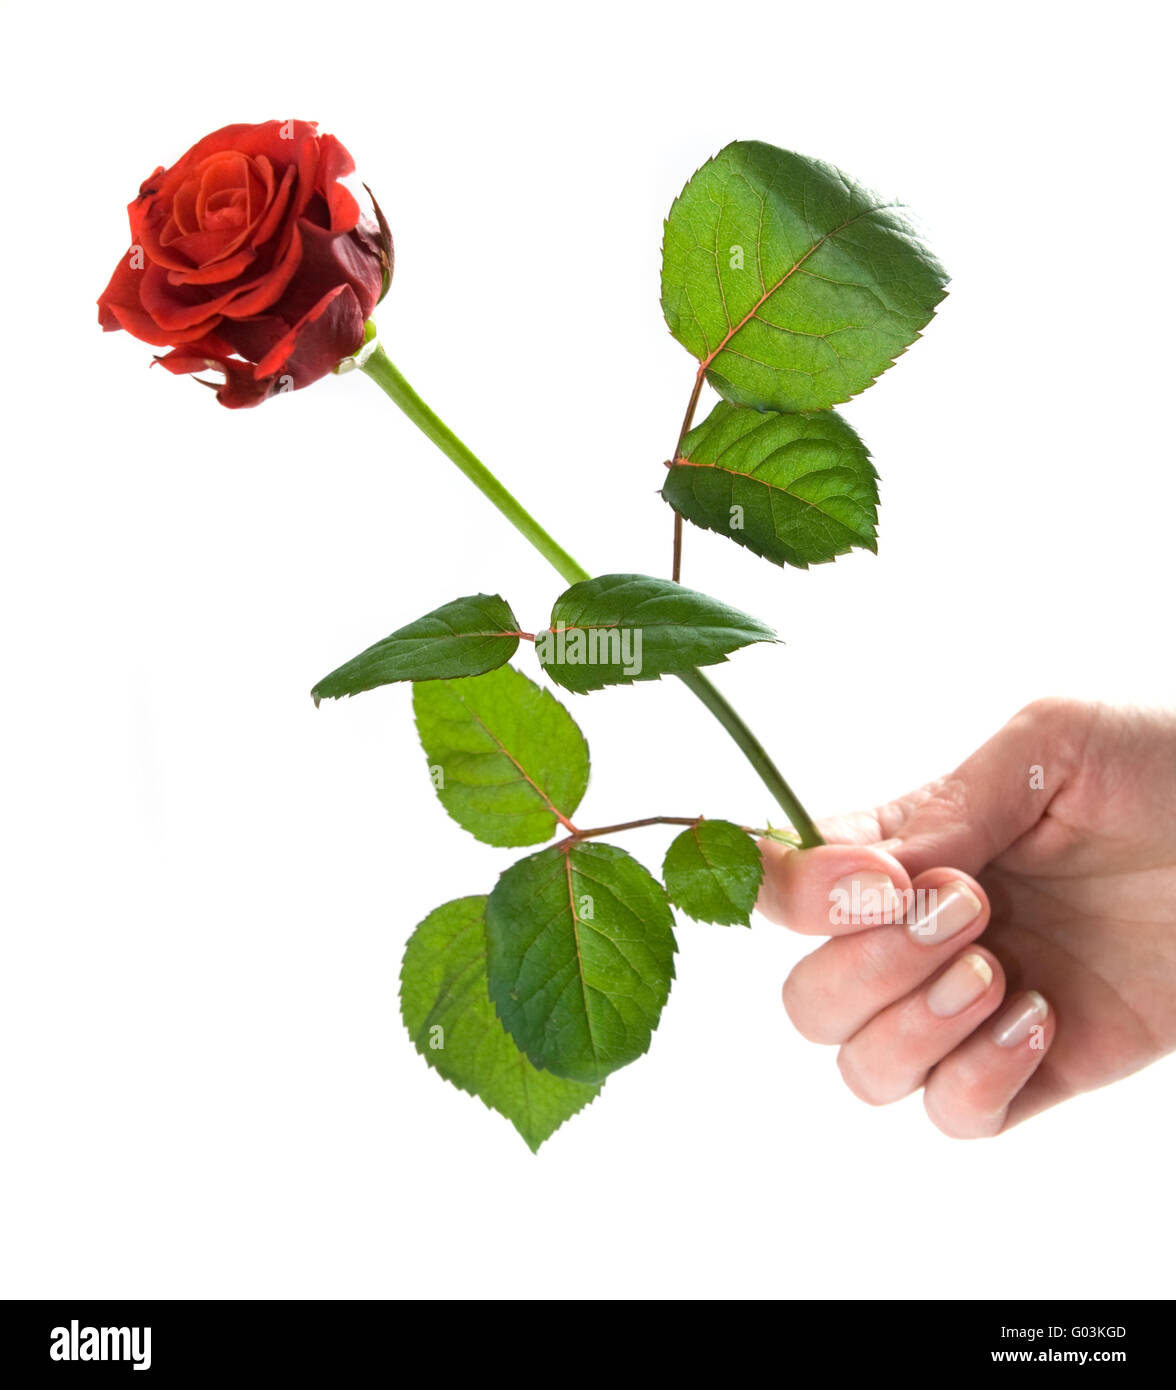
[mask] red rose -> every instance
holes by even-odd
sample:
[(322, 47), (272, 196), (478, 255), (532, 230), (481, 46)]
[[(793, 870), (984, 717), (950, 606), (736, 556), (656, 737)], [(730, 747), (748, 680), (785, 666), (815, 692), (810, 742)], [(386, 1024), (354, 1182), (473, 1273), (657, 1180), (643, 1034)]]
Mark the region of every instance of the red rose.
[(175, 374), (219, 369), (226, 378), (216, 397), (228, 407), (254, 406), (275, 393), (310, 385), (362, 346), (365, 322), (386, 290), (392, 269), (392, 244), (387, 225), (373, 201), (378, 222), (362, 217), (356, 200), (340, 180), (354, 170), (353, 158), (333, 135), (318, 135), (315, 122), (288, 121), (226, 126), (201, 140), (169, 169), (157, 168), (128, 207), (132, 244), (97, 303), (103, 330), (124, 329), (145, 342), (174, 349), (157, 360)]

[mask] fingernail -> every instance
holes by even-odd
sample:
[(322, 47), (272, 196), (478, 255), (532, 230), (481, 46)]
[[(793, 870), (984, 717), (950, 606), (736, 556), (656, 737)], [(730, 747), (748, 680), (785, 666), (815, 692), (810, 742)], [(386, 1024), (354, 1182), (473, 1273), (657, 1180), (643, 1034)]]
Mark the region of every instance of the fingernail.
[(1031, 991), (1015, 1002), (999, 1017), (992, 1030), (995, 1042), (1002, 1047), (1014, 1047), (1027, 1039), (1034, 1029), (1043, 1025), (1049, 1015), (1049, 1005), (1043, 996), (1036, 991)]
[(954, 881), (937, 890), (930, 890), (924, 905), (916, 904), (916, 917), (908, 929), (912, 938), (922, 944), (937, 944), (952, 937), (976, 919), (982, 908), (981, 902), (966, 883)]
[(926, 1001), (929, 1011), (938, 1017), (944, 1018), (956, 1015), (978, 1000), (988, 990), (993, 978), (992, 968), (985, 957), (975, 952), (969, 952), (954, 962), (949, 969), (934, 982), (927, 992)]
[(850, 922), (881, 925), (901, 920), (903, 907), (902, 898), (887, 875), (879, 871), (866, 870), (840, 879), (830, 892), (831, 920), (843, 923)]

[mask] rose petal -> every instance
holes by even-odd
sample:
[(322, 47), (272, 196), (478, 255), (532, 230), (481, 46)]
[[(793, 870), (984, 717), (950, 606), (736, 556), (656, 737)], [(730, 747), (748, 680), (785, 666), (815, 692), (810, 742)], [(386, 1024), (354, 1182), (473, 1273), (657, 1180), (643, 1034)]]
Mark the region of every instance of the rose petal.
[(317, 123), (294, 120), (272, 120), (243, 128), (243, 132), (224, 147), (233, 149), (251, 157), (263, 155), (282, 168), (291, 163), (299, 163), (304, 150), (308, 147), (313, 151), (318, 139)]
[(196, 207), (199, 225), (207, 227), (210, 200), (220, 193), (245, 189), (248, 180), (249, 164), (243, 155), (236, 151), (226, 151), (205, 161), (198, 171), (200, 186)]
[(224, 309), (226, 315), (237, 318), (254, 316), (272, 307), (281, 297), (300, 268), (302, 259), (302, 240), (299, 227), (295, 224), (289, 228), (289, 240), (276, 263), (268, 271), (245, 284), (237, 286), (234, 295)]
[(227, 260), (217, 261), (198, 270), (184, 271), (168, 270), (167, 275), (169, 283), (176, 285), (192, 285), (215, 284), (238, 278), (257, 260), (257, 253), (250, 247), (246, 247)]
[(176, 332), (187, 333), (189, 340), (193, 335), (190, 330), (211, 318), (218, 317), (222, 310), (234, 297), (235, 290), (230, 290), (219, 296), (211, 298), (199, 287), (170, 284), (168, 272), (158, 265), (149, 264), (142, 274), (139, 292), (141, 306), (153, 319), (159, 331), (167, 335), (162, 341), (170, 344), (182, 340), (175, 336)]
[(287, 294), (275, 304), (275, 310), (293, 324), (302, 318), (330, 288), (346, 282), (354, 291), (365, 318), (372, 313), (382, 287), (382, 264), (354, 233), (337, 235), (303, 220), (299, 224), (302, 241), (302, 261)]
[(209, 316), (183, 330), (166, 330), (160, 327), (141, 302), (140, 291), (147, 271), (133, 269), (130, 263), (134, 248), (119, 261), (108, 285), (98, 300), (99, 322), (105, 332), (123, 328), (137, 338), (154, 346), (170, 346), (202, 337), (215, 327), (218, 320), (216, 316)]
[(271, 314), (263, 314), (255, 317), (242, 319), (224, 318), (218, 326), (217, 333), (229, 345), (235, 354), (257, 364), (293, 327), (285, 318)]
[(365, 317), (355, 295), (349, 285), (339, 285), (324, 296), (305, 317), (264, 356), (254, 369), (257, 379), (285, 375), (291, 377), (293, 389), (300, 389), (332, 371), (339, 361), (357, 351), (363, 341)]
[(289, 166), (284, 172), (277, 190), (252, 235), (252, 244), (261, 245), (268, 241), (275, 233), (288, 206), (292, 189), (298, 173), (294, 166)]
[(174, 374), (188, 374), (210, 370), (222, 372), (226, 381), (216, 391), (218, 401), (229, 408), (248, 408), (260, 403), (273, 393), (275, 383), (273, 379), (259, 380), (254, 376), (252, 365), (232, 357), (218, 339), (206, 339), (156, 358), (156, 362)]
[(329, 227), (336, 232), (350, 231), (356, 226), (361, 211), (352, 193), (337, 181), (355, 171), (354, 159), (334, 135), (326, 134), (319, 139), (319, 163), (314, 187), (326, 198), (330, 217)]

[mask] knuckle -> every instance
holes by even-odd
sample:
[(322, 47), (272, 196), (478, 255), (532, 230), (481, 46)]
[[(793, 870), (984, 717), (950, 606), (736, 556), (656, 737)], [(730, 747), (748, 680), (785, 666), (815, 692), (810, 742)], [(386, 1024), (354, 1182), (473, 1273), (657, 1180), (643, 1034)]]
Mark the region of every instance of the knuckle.
[(1032, 700), (1019, 711), (1017, 718), (1036, 724), (1051, 724), (1071, 716), (1083, 708), (1081, 702), (1065, 696), (1043, 696)]
[(868, 1082), (860, 1073), (850, 1051), (845, 1046), (838, 1051), (837, 1061), (838, 1069), (845, 1084), (856, 1098), (868, 1104), (874, 1105), (879, 1103), (874, 1097), (874, 1091)]
[(898, 1080), (862, 1068), (858, 1056), (853, 1048), (844, 1045), (838, 1052), (837, 1062), (843, 1081), (854, 1096), (869, 1105), (878, 1107), (890, 1104), (909, 1095), (914, 1086), (910, 1082)]
[(891, 927), (879, 927), (862, 932), (852, 943), (854, 977), (857, 983), (868, 991), (871, 997), (886, 1000), (905, 991), (908, 985), (898, 947), (905, 944), (905, 932)]
[(813, 972), (807, 958), (796, 965), (785, 980), (782, 990), (782, 999), (785, 1010), (793, 1026), (807, 1041), (827, 1045), (843, 1042), (843, 1038), (833, 1022), (832, 1000), (811, 978)]
[(942, 1109), (932, 1091), (924, 1091), (924, 1110), (933, 1125), (948, 1138), (957, 1139), (969, 1139), (977, 1136), (958, 1125), (958, 1117)]
[(1071, 770), (1078, 765), (1098, 713), (1098, 707), (1069, 697), (1059, 696), (1044, 696), (1032, 701), (1020, 710), (1015, 720), (1024, 722), (1034, 730), (1042, 745), (1059, 764), (1062, 769)]
[(983, 1076), (961, 1072), (952, 1079), (952, 1091), (957, 1104), (969, 1114), (981, 1119), (992, 1109), (991, 1089)]
[(949, 1078), (937, 1076), (937, 1084), (929, 1085), (924, 1089), (924, 1110), (934, 1125), (949, 1138), (970, 1139), (991, 1137), (999, 1132), (1003, 1125), (1006, 1107), (1002, 1105), (994, 1109), (991, 1095), (981, 1077), (958, 1071)]
[(942, 775), (927, 785), (924, 795), (917, 808), (920, 821), (938, 816), (951, 817), (966, 809), (968, 803), (969, 785), (965, 777), (956, 772)]

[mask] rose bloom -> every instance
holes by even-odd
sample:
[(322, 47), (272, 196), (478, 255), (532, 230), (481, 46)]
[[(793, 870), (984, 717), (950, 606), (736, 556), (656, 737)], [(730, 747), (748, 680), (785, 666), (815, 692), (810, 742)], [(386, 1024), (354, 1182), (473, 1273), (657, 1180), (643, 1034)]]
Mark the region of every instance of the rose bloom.
[(217, 369), (226, 379), (216, 392), (220, 403), (233, 408), (256, 405), (271, 395), (312, 384), (363, 345), (365, 322), (389, 285), (392, 266), (392, 237), (373, 198), (376, 222), (362, 215), (356, 199), (340, 180), (354, 170), (352, 158), (334, 135), (319, 135), (315, 122), (288, 121), (225, 126), (197, 143), (169, 169), (157, 168), (128, 207), (132, 244), (97, 303), (103, 330), (123, 329), (147, 343), (173, 349), (156, 360), (176, 374)]

